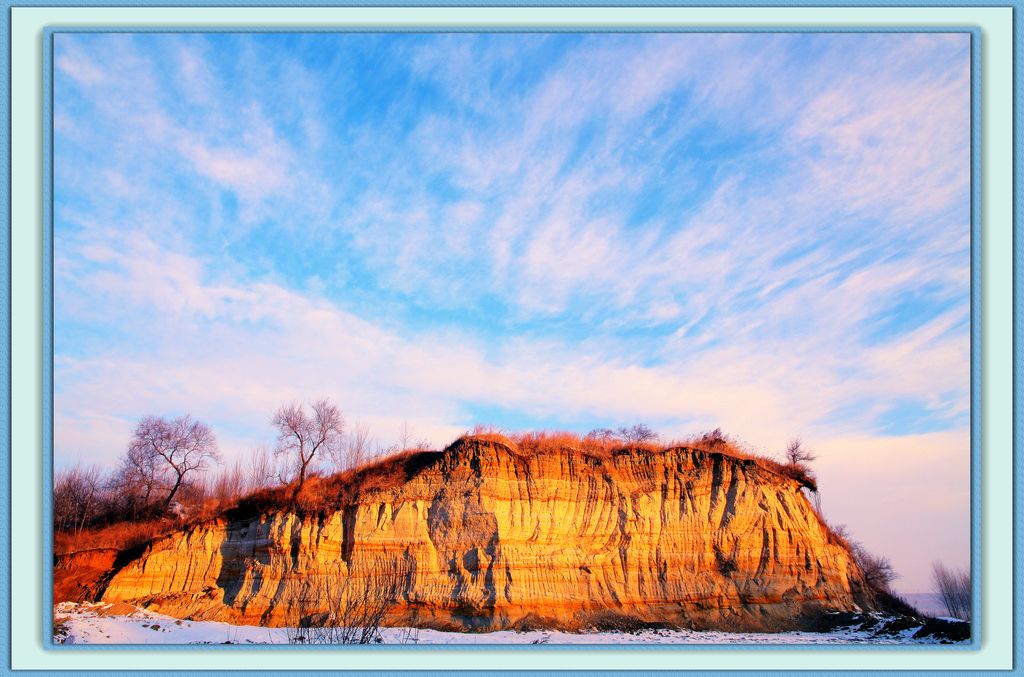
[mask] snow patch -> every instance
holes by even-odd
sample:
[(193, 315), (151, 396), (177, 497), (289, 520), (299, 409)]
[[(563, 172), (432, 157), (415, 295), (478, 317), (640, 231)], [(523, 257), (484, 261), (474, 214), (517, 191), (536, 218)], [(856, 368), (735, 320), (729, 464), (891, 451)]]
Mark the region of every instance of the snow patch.
[[(914, 639), (913, 634), (920, 628), (914, 627), (881, 638), (864, 629), (842, 628), (829, 632), (737, 633), (713, 631), (654, 629), (635, 632), (596, 632), (574, 633), (553, 630), (515, 631), (499, 631), (487, 633), (460, 633), (426, 629), (382, 628), (383, 644), (455, 645), (552, 644), (602, 645), (687, 644), (935, 644), (939, 641), (933, 638)], [(111, 614), (112, 605), (64, 602), (55, 606), (55, 643), (71, 644), (287, 644), (287, 629), (237, 625), (220, 622), (180, 620), (134, 607), (129, 614), (123, 605)]]

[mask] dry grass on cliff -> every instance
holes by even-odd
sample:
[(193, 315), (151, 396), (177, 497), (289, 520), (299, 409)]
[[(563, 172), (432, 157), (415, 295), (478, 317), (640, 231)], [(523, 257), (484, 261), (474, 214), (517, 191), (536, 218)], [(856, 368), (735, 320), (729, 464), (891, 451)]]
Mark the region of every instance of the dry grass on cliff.
[(497, 428), (486, 426), (479, 426), (461, 436), (449, 447), (468, 442), (481, 442), (502, 445), (521, 456), (525, 457), (570, 452), (602, 459), (609, 459), (617, 452), (624, 452), (635, 449), (641, 449), (649, 451), (660, 451), (670, 447), (663, 444), (651, 441), (626, 443), (611, 436), (582, 435), (566, 431), (541, 431), (507, 432)]
[(817, 519), (826, 534), (828, 542), (833, 545), (837, 545), (849, 551), (853, 552), (853, 545), (846, 536), (845, 527), (836, 528), (829, 524), (826, 520), (824, 516), (813, 503), (809, 503), (810, 510)]
[(365, 491), (391, 489), (400, 486), (409, 479), (416, 469), (429, 460), (439, 456), (439, 452), (411, 449), (366, 462), (359, 466), (330, 476), (310, 475), (296, 496), (294, 483), (259, 490), (235, 500), (221, 511), (232, 516), (260, 514), (277, 510), (294, 509), (304, 513), (309, 513), (343, 508), (351, 503), (357, 494)]
[[(392, 489), (402, 485), (423, 468), (440, 458), (443, 452), (410, 449), (366, 462), (358, 466), (329, 476), (310, 475), (297, 496), (293, 484), (265, 488), (242, 495), (223, 496), (202, 501), (195, 505), (187, 520), (163, 519), (134, 522), (126, 521), (79, 533), (58, 532), (55, 537), (55, 552), (60, 553), (97, 548), (115, 548), (121, 550), (137, 546), (173, 531), (224, 516), (229, 518), (256, 515), (282, 510), (296, 510), (307, 513), (345, 508), (361, 492)], [(563, 431), (532, 431), (511, 433), (492, 427), (477, 426), (451, 443), (444, 451), (454, 451), (466, 443), (486, 443), (500, 445), (525, 458), (547, 454), (574, 453), (603, 461), (614, 458), (617, 454), (640, 450), (652, 453), (683, 447), (754, 463), (772, 473), (793, 479), (805, 486), (816, 490), (814, 477), (805, 466), (781, 463), (771, 458), (754, 453), (738, 442), (717, 431), (688, 439), (666, 442), (654, 440), (628, 442), (611, 435), (584, 435)], [(818, 516), (833, 542), (846, 542)]]
[(84, 530), (78, 533), (57, 531), (54, 535), (54, 553), (58, 555), (104, 548), (123, 550), (139, 546), (163, 535), (170, 533), (181, 525), (177, 521), (166, 519), (120, 522), (96, 529)]
[(456, 443), (472, 441), (500, 444), (523, 456), (531, 456), (570, 452), (605, 460), (611, 458), (617, 453), (625, 453), (637, 449), (650, 452), (658, 452), (681, 447), (700, 450), (710, 454), (718, 454), (732, 459), (749, 461), (774, 474), (790, 478), (814, 491), (817, 491), (816, 478), (805, 464), (784, 463), (765, 455), (755, 453), (736, 440), (726, 436), (717, 430), (682, 440), (663, 442), (655, 440), (626, 442), (612, 435), (585, 435), (564, 431), (546, 431), (506, 432), (495, 427), (478, 426), (458, 439)]

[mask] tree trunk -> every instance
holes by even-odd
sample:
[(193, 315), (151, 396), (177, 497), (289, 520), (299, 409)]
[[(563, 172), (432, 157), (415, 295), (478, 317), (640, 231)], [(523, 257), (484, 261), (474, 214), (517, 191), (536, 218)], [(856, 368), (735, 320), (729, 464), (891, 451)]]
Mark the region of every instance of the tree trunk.
[(169, 509), (174, 496), (182, 484), (183, 476), (181, 473), (178, 473), (176, 481), (172, 489), (165, 502), (164, 507), (165, 514)]
[(296, 487), (292, 495), (292, 499), (293, 503), (296, 502), (303, 486), (305, 481), (305, 475), (309, 461), (300, 464), (298, 480)]

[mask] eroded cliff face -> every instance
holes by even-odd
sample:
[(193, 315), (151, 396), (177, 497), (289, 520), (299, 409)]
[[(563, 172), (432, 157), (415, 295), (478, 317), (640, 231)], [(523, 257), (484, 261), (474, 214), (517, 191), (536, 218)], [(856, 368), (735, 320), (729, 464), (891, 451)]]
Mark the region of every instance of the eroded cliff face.
[(111, 573), (117, 567), (118, 553), (117, 549), (99, 548), (54, 556), (54, 585), (53, 594), (55, 602), (81, 602), (93, 599), (103, 591)]
[(403, 466), (406, 477), (392, 488), (361, 491), (347, 509), (308, 515), (284, 512), (220, 519), (158, 540), (112, 575), (101, 600), (131, 602), (172, 616), (280, 626), (323, 610), (345, 580), (348, 594), (381, 584), (381, 572), (397, 572), (396, 602), (387, 620), (394, 624), (411, 622), (447, 629), (478, 630), (541, 625), (577, 629), (614, 617), (723, 629), (780, 629), (793, 627), (798, 616), (810, 606), (847, 610), (866, 605), (863, 579), (846, 548), (831, 540), (794, 480), (778, 476), (750, 461), (684, 448), (655, 452), (633, 451), (603, 461), (569, 452), (525, 458), (500, 444), (471, 441), (412, 459)]

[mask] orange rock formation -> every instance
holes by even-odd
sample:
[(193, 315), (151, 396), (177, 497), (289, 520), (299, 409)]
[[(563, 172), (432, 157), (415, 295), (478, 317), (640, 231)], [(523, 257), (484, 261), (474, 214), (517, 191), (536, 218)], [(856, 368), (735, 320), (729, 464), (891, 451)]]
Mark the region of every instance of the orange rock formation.
[(795, 627), (798, 616), (813, 607), (840, 610), (869, 606), (862, 576), (845, 545), (833, 538), (812, 510), (797, 481), (779, 475), (751, 461), (683, 447), (654, 452), (633, 449), (602, 460), (569, 451), (526, 457), (498, 442), (469, 439), (440, 452), (425, 452), (405, 461), (402, 480), (389, 487), (360, 490), (346, 509), (310, 514), (282, 511), (250, 515), (231, 514), (157, 540), (110, 577), (101, 600), (127, 602), (177, 617), (282, 626), (325, 609), (341, 581), (350, 580), (346, 594), (358, 594), (361, 585), (380, 585), (380, 571), (399, 572), (389, 623), (407, 623), (414, 612), (420, 625), (459, 630), (483, 630), (542, 625), (576, 630), (613, 619), (674, 623), (696, 628), (779, 629)]

